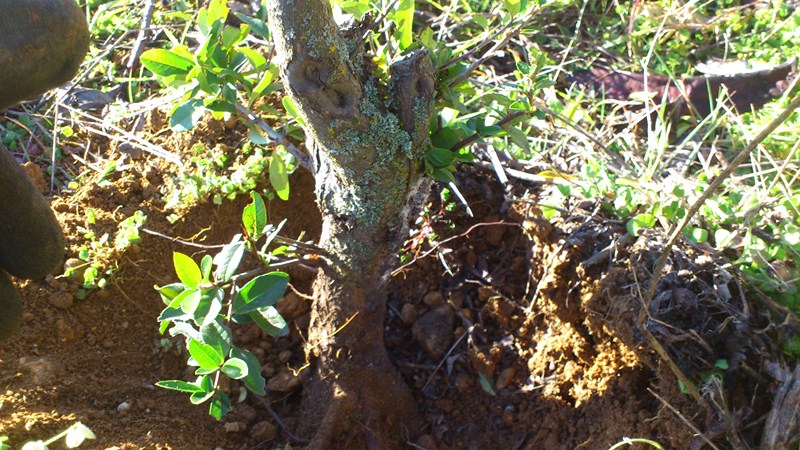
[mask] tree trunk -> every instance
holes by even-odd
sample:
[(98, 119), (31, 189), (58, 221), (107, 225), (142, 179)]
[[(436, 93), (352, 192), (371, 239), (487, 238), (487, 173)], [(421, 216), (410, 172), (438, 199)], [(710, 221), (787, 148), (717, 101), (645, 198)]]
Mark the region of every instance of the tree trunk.
[(315, 284), (307, 353), (312, 367), (304, 392), (301, 432), (313, 436), (310, 448), (395, 448), (417, 432), (420, 422), (411, 393), (387, 357), (383, 337), (387, 283), (397, 253), (408, 232), (408, 221), (427, 197), (429, 182), (424, 176), (424, 156), (428, 146), (427, 134), (434, 90), (433, 68), (426, 52), (416, 52), (391, 65), (389, 86), (383, 85), (369, 57), (364, 54), (361, 35), (337, 29), (328, 0), (269, 0), (270, 32), (278, 54), (286, 90), (304, 118), (307, 141), (314, 160), (317, 202), (324, 218), (320, 245), (329, 253)]

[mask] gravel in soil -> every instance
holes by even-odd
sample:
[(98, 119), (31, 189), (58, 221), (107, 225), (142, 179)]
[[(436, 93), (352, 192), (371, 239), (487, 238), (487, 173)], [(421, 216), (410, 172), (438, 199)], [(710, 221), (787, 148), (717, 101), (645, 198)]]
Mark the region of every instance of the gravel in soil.
[[(391, 280), (385, 338), (392, 358), (414, 393), (427, 424), (416, 448), (441, 449), (604, 449), (626, 436), (651, 438), (667, 448), (703, 448), (694, 427), (718, 443), (736, 439), (754, 446), (761, 438), (758, 422), (769, 410), (774, 384), (762, 374), (766, 361), (781, 361), (770, 319), (756, 313), (737, 279), (715, 255), (700, 247), (678, 248), (647, 314), (641, 314), (640, 292), (649, 280), (664, 239), (656, 234), (627, 238), (623, 224), (598, 216), (596, 208), (572, 208), (570, 216), (548, 222), (536, 205), (545, 194), (509, 193), (489, 176), (466, 169), (458, 182), (475, 216), (432, 195), (429, 213), (404, 252), (404, 263)], [(220, 423), (212, 420), (203, 407), (192, 406), (185, 395), (153, 387), (159, 379), (191, 379), (180, 342), (158, 334), (156, 319), (163, 306), (152, 286), (174, 282), (170, 254), (177, 250), (199, 258), (204, 250), (144, 232), (141, 242), (109, 258), (116, 270), (107, 288), (77, 300), (78, 282), (60, 277), (18, 283), (25, 308), (25, 321), (18, 338), (0, 344), (0, 432), (16, 443), (48, 437), (81, 420), (98, 435), (86, 448), (209, 449), (275, 448), (291, 441), (303, 382), (292, 371), (304, 365), (303, 338), (308, 321), (308, 301), (300, 294), (309, 292), (314, 269), (291, 269), (293, 288), (277, 306), (291, 321), (291, 335), (273, 339), (250, 325), (235, 329), (235, 339), (260, 357), (270, 392), (264, 399), (248, 398)], [(159, 189), (175, 167), (142, 152), (128, 156), (128, 167), (100, 182), (99, 174), (74, 192), (55, 197), (51, 204), (67, 234), (70, 259), (85, 242), (86, 214), (91, 207), (97, 220), (91, 227), (98, 236), (116, 231), (117, 222), (139, 210), (148, 215), (147, 230), (204, 245), (224, 244), (236, 233), (245, 197), (217, 206), (205, 203), (182, 212), (182, 219), (170, 224)], [(287, 234), (315, 239), (320, 229), (311, 176), (299, 172), (293, 177), (291, 203), (272, 201), (270, 219), (288, 218)], [(162, 132), (157, 114), (140, 133), (188, 158), (199, 143), (211, 147), (228, 140), (233, 148), (244, 132), (208, 122), (183, 136)], [(698, 384), (714, 404), (708, 409), (678, 388), (676, 368)], [(670, 363), (656, 353), (648, 334), (660, 343)], [(118, 156), (116, 144), (110, 144), (104, 158)], [(224, 386), (236, 399), (238, 386)]]

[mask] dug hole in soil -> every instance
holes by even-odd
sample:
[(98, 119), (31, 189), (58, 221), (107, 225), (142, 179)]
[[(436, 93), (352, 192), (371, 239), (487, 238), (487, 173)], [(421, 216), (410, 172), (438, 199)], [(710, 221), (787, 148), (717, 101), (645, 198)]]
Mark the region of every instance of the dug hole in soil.
[[(626, 438), (647, 438), (673, 449), (780, 447), (796, 433), (797, 381), (777, 344), (796, 331), (796, 318), (776, 305), (747, 291), (731, 265), (709, 248), (683, 243), (674, 251), (648, 311), (643, 310), (642, 295), (653, 276), (652, 269), (663, 248), (664, 236), (651, 231), (635, 239), (627, 235), (624, 224), (607, 218), (595, 202), (564, 205), (564, 213), (551, 220), (544, 219), (539, 205), (548, 198), (550, 186), (501, 186), (491, 175), (464, 168), (457, 181), (475, 217), (467, 217), (461, 205), (442, 202), (435, 189), (428, 211), (391, 283), (385, 336), (390, 355), (411, 388), (426, 419), (423, 436), (408, 448), (445, 449), (606, 449)], [(191, 406), (187, 395), (154, 387), (163, 379), (194, 379), (178, 339), (162, 340), (156, 319), (164, 305), (152, 287), (176, 281), (170, 255), (176, 250), (199, 258), (211, 252), (143, 231), (142, 240), (117, 256), (110, 286), (78, 300), (79, 281), (60, 277), (18, 283), (25, 308), (25, 322), (18, 336), (0, 346), (0, 432), (18, 447), (28, 440), (45, 439), (81, 420), (98, 436), (81, 448), (116, 449), (216, 449), (284, 448), (297, 422), (302, 386), (303, 346), (309, 303), (291, 291), (278, 304), (290, 324), (291, 335), (275, 339), (248, 325), (234, 330), (238, 344), (253, 351), (262, 362), (269, 392), (264, 399), (249, 397), (219, 423), (206, 414), (206, 406)], [(181, 220), (170, 224), (159, 189), (178, 168), (144, 152), (133, 152), (109, 141), (101, 157), (109, 159), (125, 154), (127, 167), (101, 183), (97, 173), (75, 190), (55, 196), (51, 204), (66, 232), (71, 258), (85, 242), (86, 210), (92, 207), (98, 220), (90, 228), (99, 236), (116, 231), (117, 222), (140, 210), (148, 216), (144, 229), (206, 246), (227, 243), (237, 231), (246, 196), (215, 206), (207, 202), (182, 212)], [(176, 135), (164, 130), (163, 117), (153, 117), (139, 134), (189, 160), (195, 145), (234, 147), (246, 130), (206, 121), (190, 133)], [(310, 175), (300, 170), (292, 178), (290, 202), (269, 203), (271, 222), (287, 218), (287, 236), (315, 240), (320, 226)], [(289, 270), (294, 290), (309, 293), (314, 269), (299, 267)], [(683, 373), (702, 395), (699, 400), (680, 388), (676, 374)], [(235, 399), (239, 386), (224, 386)], [(652, 448), (642, 443), (627, 448)]]

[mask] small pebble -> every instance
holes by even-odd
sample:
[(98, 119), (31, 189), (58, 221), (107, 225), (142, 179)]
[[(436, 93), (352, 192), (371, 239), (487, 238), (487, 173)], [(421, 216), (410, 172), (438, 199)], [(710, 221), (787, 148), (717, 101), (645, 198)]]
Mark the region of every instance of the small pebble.
[(66, 292), (63, 293), (58, 293), (54, 294), (49, 297), (50, 303), (54, 306), (60, 309), (68, 309), (73, 305), (74, 299), (73, 294)]
[(495, 386), (496, 390), (502, 390), (509, 386), (512, 382), (516, 374), (516, 371), (514, 367), (509, 367), (501, 371), (497, 378)]
[(250, 431), (250, 436), (254, 439), (259, 442), (267, 441), (272, 439), (276, 436), (277, 432), (276, 428), (273, 424), (268, 421), (263, 421), (257, 423), (253, 425)]
[(429, 306), (433, 307), (441, 305), (445, 303), (444, 296), (440, 292), (436, 291), (431, 291), (426, 294), (423, 298), (423, 302)]
[(410, 303), (407, 303), (402, 306), (400, 314), (402, 321), (407, 325), (412, 325), (416, 320), (418, 316), (418, 312), (416, 306)]
[(435, 440), (431, 435), (426, 434), (426, 435), (421, 436), (417, 442), (418, 446), (423, 448), (426, 450), (438, 450)]
[(123, 414), (127, 413), (130, 408), (130, 404), (128, 401), (124, 401), (118, 405), (116, 409), (118, 413)]
[(455, 383), (456, 388), (459, 392), (464, 393), (470, 390), (472, 386), (472, 381), (470, 376), (466, 373), (461, 373), (456, 376)]
[(237, 433), (243, 431), (246, 427), (243, 423), (239, 422), (230, 422), (224, 424), (224, 428), (225, 432), (230, 433)]
[(291, 359), (292, 353), (290, 350), (285, 350), (281, 352), (280, 352), (278, 356), (278, 360), (279, 360), (281, 364), (286, 363)]
[(455, 323), (455, 314), (448, 304), (440, 306), (424, 315), (418, 320), (414, 324), (412, 328), (412, 335), (415, 341), (422, 346), (422, 347), (431, 358), (436, 359), (441, 358), (448, 349), (453, 338), (453, 331)]
[(294, 375), (288, 371), (282, 371), (275, 376), (270, 378), (267, 382), (266, 388), (270, 391), (285, 392), (291, 391), (300, 385), (301, 381), (300, 377)]

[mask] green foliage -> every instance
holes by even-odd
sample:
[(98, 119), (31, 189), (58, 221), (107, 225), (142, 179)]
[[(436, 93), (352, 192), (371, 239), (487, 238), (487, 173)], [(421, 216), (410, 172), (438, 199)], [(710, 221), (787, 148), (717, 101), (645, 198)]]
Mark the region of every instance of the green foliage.
[[(142, 64), (168, 86), (184, 92), (182, 100), (172, 111), (170, 125), (175, 131), (186, 131), (192, 129), (205, 112), (210, 112), (214, 118), (220, 120), (231, 114), (235, 115), (240, 106), (239, 95), (247, 99), (247, 106), (251, 105), (263, 96), (278, 89), (280, 85), (273, 82), (278, 68), (245, 42), (252, 32), (263, 37), (266, 33), (265, 12), (261, 12), (259, 17), (249, 17), (237, 15), (244, 22), (237, 28), (225, 24), (230, 10), (222, 0), (214, 0), (199, 11), (195, 22), (198, 45), (194, 53), (185, 45), (176, 45), (171, 49), (150, 49), (141, 55)], [(251, 128), (255, 133), (260, 134), (257, 129)]]
[[(48, 446), (54, 443), (60, 439), (64, 438), (64, 445), (68, 448), (77, 448), (87, 439), (96, 439), (95, 434), (87, 427), (80, 422), (76, 422), (66, 430), (44, 441), (34, 441), (28, 442), (21, 447), (22, 450), (48, 450)], [(8, 443), (8, 436), (0, 436), (0, 450), (9, 450), (12, 448)]]
[(166, 306), (159, 318), (161, 334), (168, 330), (172, 336), (183, 335), (189, 355), (188, 365), (195, 367), (195, 381), (167, 380), (158, 382), (157, 386), (190, 394), (190, 401), (196, 405), (210, 401), (209, 414), (218, 419), (231, 410), (233, 401), (218, 387), (221, 376), (241, 381), (248, 391), (258, 395), (265, 395), (265, 380), (261, 374), (261, 365), (256, 357), (247, 350), (236, 347), (232, 339), (231, 324), (253, 322), (273, 336), (285, 336), (289, 327), (273, 305), (282, 297), (288, 286), (288, 276), (285, 272), (274, 271), (256, 276), (239, 288), (238, 282), (248, 274), (236, 275), (246, 251), (254, 253), (267, 268), (271, 264), (276, 254), (286, 255), (294, 251), (286, 245), (268, 252), (280, 229), (269, 224), (264, 200), (258, 193), (252, 193), (252, 202), (243, 209), (242, 225), (246, 235), (238, 234), (214, 256), (205, 255), (198, 266), (193, 257), (177, 252), (173, 253), (173, 265), (179, 282), (156, 288)]
[[(260, 103), (263, 98), (281, 88), (275, 80), (279, 69), (251, 45), (252, 37), (267, 38), (265, 10), (260, 11), (256, 18), (235, 14), (242, 22), (237, 28), (226, 24), (230, 11), (223, 0), (212, 0), (206, 8), (200, 9), (195, 20), (195, 33), (190, 36), (199, 42), (192, 52), (186, 44), (176, 44), (170, 49), (155, 48), (145, 51), (141, 57), (142, 64), (169, 88), (182, 94), (181, 100), (175, 105), (170, 115), (170, 127), (177, 132), (192, 130), (207, 112), (216, 120), (226, 120), (248, 114), (250, 110), (258, 105), (271, 112), (277, 112), (271, 106)], [(286, 200), (289, 194), (288, 176), (294, 169), (294, 161), (285, 151), (268, 148), (271, 142), (258, 123), (243, 117), (242, 122), (249, 128), (249, 142), (245, 142), (239, 153), (247, 156), (241, 161), (226, 153), (209, 156), (207, 148), (200, 148), (174, 183), (175, 189), (169, 191), (166, 207), (171, 208), (209, 198), (216, 204), (227, 198), (252, 190), (269, 168), (269, 177), (279, 198)], [(211, 153), (221, 153), (215, 148)]]
[(140, 211), (136, 211), (133, 215), (119, 222), (112, 242), (110, 241), (111, 237), (107, 232), (99, 236), (94, 229), (97, 219), (95, 210), (88, 207), (85, 211), (84, 225), (77, 228), (87, 242), (78, 248), (78, 258), (85, 263), (70, 266), (62, 276), (69, 277), (79, 273), (83, 280), (81, 290), (75, 295), (79, 298), (83, 298), (90, 289), (104, 288), (113, 274), (115, 269), (113, 262), (127, 249), (132, 245), (141, 242), (139, 231), (148, 218)]

